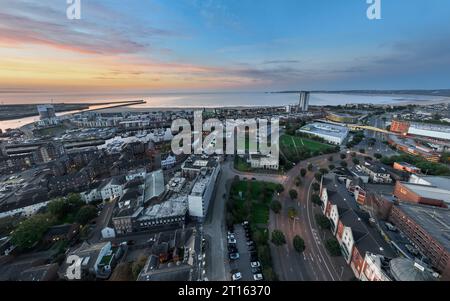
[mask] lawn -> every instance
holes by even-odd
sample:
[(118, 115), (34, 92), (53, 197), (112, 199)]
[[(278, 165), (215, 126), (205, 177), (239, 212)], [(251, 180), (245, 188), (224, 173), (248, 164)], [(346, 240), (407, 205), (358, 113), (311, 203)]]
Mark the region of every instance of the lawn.
[(232, 202), (231, 212), (236, 223), (240, 223), (246, 219), (250, 220), (253, 224), (267, 225), (269, 218), (269, 207), (278, 184), (268, 182), (250, 181), (235, 181), (231, 188), (230, 202)]
[(328, 151), (334, 148), (331, 146), (326, 144), (311, 140), (299, 137), (286, 135), (284, 135), (280, 137), (280, 144), (282, 149), (291, 148), (295, 149), (298, 151), (304, 150), (312, 152), (316, 151), (320, 152), (324, 152)]
[(332, 153), (336, 151), (336, 147), (316, 141), (300, 137), (287, 135), (280, 136), (280, 147), (281, 153), (280, 162), (284, 167), (285, 170), (292, 168), (294, 163), (296, 164), (303, 160), (305, 160), (318, 155)]

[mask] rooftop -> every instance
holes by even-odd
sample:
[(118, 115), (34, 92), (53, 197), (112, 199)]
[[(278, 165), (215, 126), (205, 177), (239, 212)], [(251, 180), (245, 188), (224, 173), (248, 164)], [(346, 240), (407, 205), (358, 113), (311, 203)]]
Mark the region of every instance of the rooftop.
[(428, 206), (411, 204), (407, 203), (401, 203), (397, 206), (419, 225), (440, 243), (448, 251), (450, 251), (450, 210), (445, 208), (441, 208)]
[(147, 175), (145, 181), (145, 186), (144, 201), (147, 202), (152, 199), (156, 197), (159, 197), (165, 190), (164, 179), (164, 175), (162, 170), (157, 170)]
[(342, 139), (344, 138), (348, 135), (349, 131), (347, 127), (337, 125), (328, 123), (322, 123), (316, 122), (303, 126), (299, 131), (307, 133), (319, 134), (331, 136)]
[(404, 187), (405, 187), (416, 194), (422, 197), (432, 199), (438, 200), (442, 200), (448, 204), (450, 204), (450, 194), (448, 189), (443, 189), (433, 186), (426, 185), (416, 184), (405, 182), (401, 182)]
[(187, 210), (187, 196), (183, 195), (184, 196), (178, 196), (170, 198), (162, 203), (151, 206), (147, 208), (139, 219), (139, 221), (142, 221), (167, 217), (184, 215)]

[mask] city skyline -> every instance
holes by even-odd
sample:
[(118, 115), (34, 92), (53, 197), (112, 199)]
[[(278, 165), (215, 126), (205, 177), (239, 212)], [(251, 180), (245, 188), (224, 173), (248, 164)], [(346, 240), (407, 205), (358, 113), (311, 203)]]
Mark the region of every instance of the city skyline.
[(348, 1), (344, 4), (326, 1), (283, 1), (282, 5), (274, 0), (256, 4), (252, 1), (200, 1), (190, 0), (173, 2), (161, 1), (128, 1), (126, 5), (121, 1), (81, 1), (81, 20), (67, 20), (66, 15), (67, 1), (46, 0), (38, 3), (23, 0), (2, 5), (0, 25), (0, 92), (42, 91), (59, 92), (83, 91), (88, 92), (106, 92), (234, 91), (361, 89), (430, 89), (445, 88), (450, 78), (450, 45), (447, 38), (450, 30), (447, 18), (450, 11), (450, 4), (444, 0), (426, 4), (421, 1), (382, 1), (382, 20), (369, 20), (366, 15), (368, 4), (362, 0)]

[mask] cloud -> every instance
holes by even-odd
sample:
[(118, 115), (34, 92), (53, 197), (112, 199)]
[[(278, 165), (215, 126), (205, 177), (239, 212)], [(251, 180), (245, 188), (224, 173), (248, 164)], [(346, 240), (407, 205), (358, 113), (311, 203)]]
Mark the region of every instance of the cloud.
[[(13, 4), (2, 8), (0, 15), (0, 45), (5, 46), (18, 46), (26, 44), (37, 44), (78, 53), (91, 54), (102, 54), (111, 55), (125, 53), (134, 53), (148, 51), (152, 49), (149, 41), (152, 37), (171, 36), (176, 34), (169, 31), (148, 26), (133, 26), (132, 22), (125, 22), (120, 26), (114, 26), (113, 19), (118, 17), (117, 13), (111, 11), (96, 4), (92, 10), (84, 9), (95, 15), (88, 20), (72, 21), (66, 19), (64, 10), (57, 10), (47, 2), (43, 1), (37, 3), (21, 0), (16, 0)], [(89, 20), (103, 20), (96, 23)], [(146, 37), (146, 39), (138, 38), (134, 37)], [(86, 6), (90, 5), (87, 1)]]

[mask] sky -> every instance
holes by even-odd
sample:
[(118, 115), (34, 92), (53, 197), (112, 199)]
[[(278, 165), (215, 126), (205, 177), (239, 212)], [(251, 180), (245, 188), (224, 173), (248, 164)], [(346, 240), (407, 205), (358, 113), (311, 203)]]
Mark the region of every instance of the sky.
[(381, 0), (382, 20), (369, 20), (366, 15), (368, 5), (365, 0), (129, 0), (81, 0), (81, 20), (69, 20), (66, 15), (67, 0), (0, 0), (0, 92), (45, 91), (172, 92), (177, 91), (248, 91), (311, 90), (384, 89), (429, 89), (450, 88), (450, 0)]

